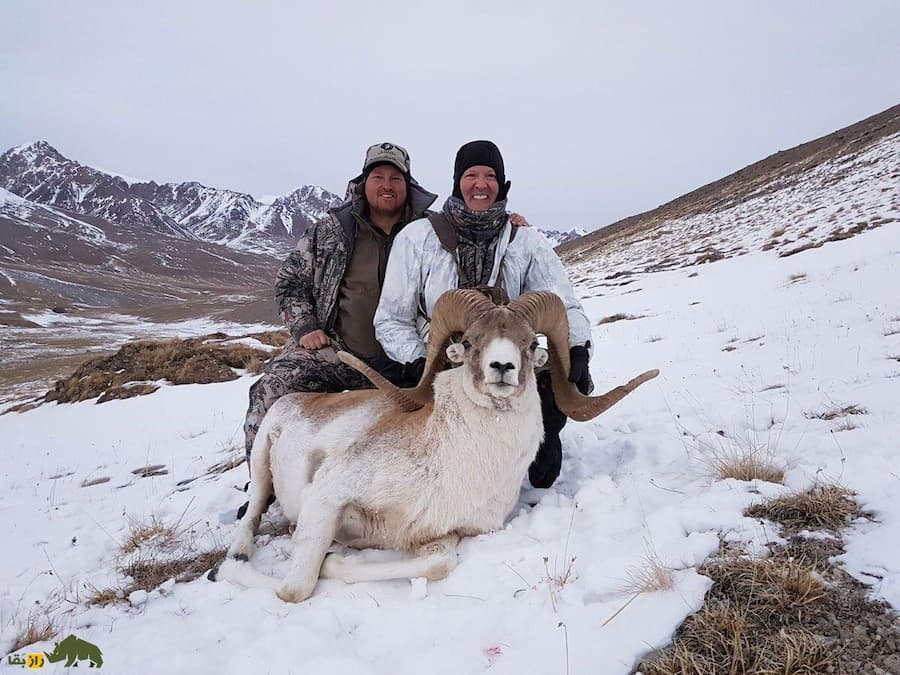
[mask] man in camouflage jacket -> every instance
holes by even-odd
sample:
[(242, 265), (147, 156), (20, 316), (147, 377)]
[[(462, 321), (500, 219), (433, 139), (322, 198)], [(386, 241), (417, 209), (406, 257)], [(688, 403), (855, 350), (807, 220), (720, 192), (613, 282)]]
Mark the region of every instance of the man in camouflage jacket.
[(377, 366), (384, 361), (384, 355), (374, 336), (373, 318), (379, 299), (389, 252), (395, 236), (410, 221), (423, 217), (437, 196), (425, 190), (411, 177), (409, 155), (405, 149), (390, 143), (379, 143), (368, 149), (361, 174), (349, 182), (346, 200), (304, 234), (276, 276), (275, 295), (281, 316), (291, 334), (291, 339), (281, 354), (268, 364), (261, 377), (250, 389), (249, 404), (244, 426), (246, 450), (248, 458), (259, 426), (266, 412), (279, 397), (292, 392), (333, 392), (371, 387), (368, 380), (348, 366), (337, 361), (335, 351), (341, 349), (349, 351)]

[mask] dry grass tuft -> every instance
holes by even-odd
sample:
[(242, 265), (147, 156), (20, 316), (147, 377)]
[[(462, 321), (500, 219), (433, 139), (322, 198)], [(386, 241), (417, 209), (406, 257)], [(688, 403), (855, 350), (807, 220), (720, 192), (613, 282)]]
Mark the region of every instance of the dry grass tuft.
[(776, 462), (774, 450), (767, 445), (752, 442), (740, 443), (726, 437), (720, 436), (716, 444), (701, 443), (701, 450), (712, 474), (719, 479), (731, 478), (743, 481), (761, 480), (772, 483), (782, 484), (784, 480), (784, 468)]
[(257, 355), (253, 355), (247, 359), (244, 366), (248, 373), (253, 375), (257, 375), (261, 373), (266, 362), (266, 360)]
[(767, 519), (781, 524), (790, 531), (824, 529), (835, 531), (845, 527), (852, 519), (861, 515), (861, 510), (852, 497), (856, 494), (843, 487), (835, 485), (815, 487), (805, 492), (770, 500), (763, 503), (754, 505), (745, 510), (745, 515), (749, 517)]
[(597, 321), (597, 325), (601, 325), (615, 322), (623, 320), (634, 320), (642, 318), (646, 318), (641, 315), (634, 315), (623, 313), (616, 313), (618, 314), (611, 315), (604, 317)]
[(697, 257), (692, 264), (695, 265), (714, 262), (725, 259), (727, 256), (722, 252), (713, 248), (709, 248), (708, 250)]
[(208, 467), (207, 474), (220, 474), (231, 470), (245, 463), (247, 459), (245, 451), (241, 451), (240, 454), (236, 454), (212, 465)]
[(650, 656), (636, 668), (646, 675), (669, 675), (684, 673), (699, 675), (715, 675), (721, 673), (819, 673), (834, 660), (834, 653), (799, 621), (813, 606), (822, 601), (825, 592), (823, 580), (814, 570), (797, 564), (727, 556), (707, 564), (702, 571), (711, 577), (714, 582), (703, 607), (683, 623), (670, 647)]
[(152, 516), (149, 523), (142, 523), (132, 522), (129, 533), (120, 548), (123, 553), (129, 554), (134, 552), (143, 546), (148, 545), (159, 550), (172, 550), (181, 544), (181, 534), (178, 529), (178, 523), (171, 525), (167, 524), (157, 517)]
[(91, 592), (86, 601), (90, 605), (103, 607), (123, 600), (126, 596), (124, 588), (107, 588), (101, 589), (91, 586)]
[(779, 257), (788, 257), (802, 252), (808, 250), (820, 247), (824, 245), (824, 242), (807, 242), (795, 248), (779, 253)]
[(110, 481), (110, 477), (105, 476), (103, 477), (99, 477), (92, 479), (87, 479), (80, 484), (82, 488), (86, 487), (90, 487), (106, 483)]
[(813, 569), (791, 560), (755, 559), (733, 556), (714, 561), (706, 566), (706, 573), (713, 577), (719, 585), (719, 591), (727, 597), (751, 599), (754, 618), (783, 624), (786, 616), (803, 611), (804, 606), (819, 601), (824, 595), (824, 582), (820, 575)]
[(640, 565), (629, 566), (626, 570), (626, 579), (621, 591), (634, 594), (660, 592), (670, 590), (674, 587), (674, 579), (671, 571), (659, 558), (655, 551), (651, 551), (645, 557)]
[(94, 586), (87, 600), (88, 604), (103, 606), (127, 599), (131, 593), (139, 590), (152, 591), (171, 579), (179, 583), (193, 580), (212, 567), (223, 558), (226, 551), (224, 547), (199, 552), (191, 525), (181, 525), (187, 509), (172, 525), (153, 515), (147, 523), (132, 522), (127, 536), (120, 546), (120, 563), (117, 570), (126, 578), (121, 585), (99, 589)]
[[(45, 394), (44, 401), (72, 402), (100, 397), (97, 403), (151, 393), (158, 388), (156, 382), (167, 381), (173, 384), (207, 383), (228, 381), (238, 378), (234, 370), (244, 369), (256, 373), (274, 355), (268, 351), (229, 341), (230, 337), (221, 333), (188, 339), (140, 340), (123, 345), (114, 355), (91, 358), (84, 362), (70, 377), (57, 381), (53, 389)], [(286, 330), (269, 334), (256, 334), (251, 336), (272, 347), (283, 345), (287, 339)]]
[(789, 275), (789, 282), (792, 284), (798, 283), (806, 280), (807, 276), (806, 273), (797, 273)]
[(152, 591), (171, 579), (179, 583), (192, 581), (210, 569), (224, 558), (227, 549), (223, 547), (214, 550), (198, 553), (187, 553), (181, 556), (158, 560), (142, 557), (131, 561), (119, 570), (126, 576), (131, 578), (129, 584), (116, 588), (94, 589), (87, 601), (89, 605), (104, 606), (127, 599), (130, 594), (137, 590)]
[(134, 560), (124, 567), (122, 571), (134, 580), (126, 591), (126, 596), (135, 590), (153, 590), (166, 581), (173, 578), (179, 583), (192, 581), (210, 569), (224, 558), (227, 549), (223, 547), (215, 550), (192, 554), (165, 560), (141, 559)]
[(846, 406), (833, 408), (817, 412), (808, 411), (803, 413), (804, 417), (808, 419), (817, 419), (829, 421), (850, 415), (863, 415), (868, 414), (868, 410), (856, 405), (850, 405)]
[(545, 571), (545, 575), (541, 578), (541, 582), (546, 584), (551, 602), (554, 612), (558, 610), (559, 601), (558, 596), (565, 588), (575, 577), (575, 569), (574, 565), (576, 560), (574, 556), (568, 559), (565, 569), (561, 570), (558, 569), (555, 561), (551, 572), (549, 558), (545, 556), (543, 559)]
[(24, 627), (21, 632), (16, 638), (13, 645), (12, 652), (18, 651), (29, 645), (39, 642), (50, 640), (58, 634), (58, 629), (52, 617), (44, 613), (32, 613), (29, 616)]
[(786, 384), (775, 383), (775, 384), (768, 385), (762, 388), (760, 391), (770, 391), (780, 389), (786, 389)]
[(274, 347), (284, 347), (290, 339), (290, 335), (287, 329), (282, 329), (278, 330), (261, 333), (252, 333), (245, 336), (255, 339), (264, 344)]

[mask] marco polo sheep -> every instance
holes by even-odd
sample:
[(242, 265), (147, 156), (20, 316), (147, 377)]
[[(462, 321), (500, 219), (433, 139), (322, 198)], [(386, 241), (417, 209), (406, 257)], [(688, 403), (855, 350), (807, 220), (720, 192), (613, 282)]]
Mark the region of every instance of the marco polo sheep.
[[(475, 290), (455, 290), (445, 293), (435, 306), (424, 373), (416, 388), (398, 389), (351, 355), (342, 352), (339, 357), (368, 376), (378, 389), (329, 394), (299, 393), (281, 397), (264, 418), (251, 453), (250, 504), (217, 575), (239, 585), (270, 587), (285, 601), (300, 602), (312, 593), (320, 575), (350, 582), (423, 577), (434, 580), (446, 577), (455, 565), (458, 538), (500, 528), (516, 503), (522, 481), (542, 439), (541, 414), (534, 369), (544, 365), (549, 356), (536, 342), (535, 333), (547, 335), (552, 383), (558, 407), (568, 416), (581, 421), (594, 418), (659, 372), (651, 370), (601, 396), (583, 396), (567, 378), (569, 367), (568, 323), (562, 301), (550, 292), (529, 292), (500, 307)], [(246, 564), (254, 550), (254, 536), (270, 495), (274, 491), (286, 516), (296, 524), (289, 570), (283, 581), (265, 576)], [(413, 557), (393, 562), (356, 561), (327, 552), (333, 541), (357, 548), (385, 548), (411, 552)], [(462, 338), (445, 346), (452, 335), (460, 333)], [(459, 367), (444, 370), (448, 360)]]

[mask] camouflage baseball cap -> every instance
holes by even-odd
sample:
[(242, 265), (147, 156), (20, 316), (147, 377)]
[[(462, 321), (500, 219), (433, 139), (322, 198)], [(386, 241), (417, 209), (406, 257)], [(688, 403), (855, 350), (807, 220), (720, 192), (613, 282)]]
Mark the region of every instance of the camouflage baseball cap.
[(387, 142), (371, 145), (367, 151), (363, 169), (363, 173), (376, 164), (389, 163), (408, 176), (410, 171), (410, 160), (409, 155), (406, 149), (398, 145)]

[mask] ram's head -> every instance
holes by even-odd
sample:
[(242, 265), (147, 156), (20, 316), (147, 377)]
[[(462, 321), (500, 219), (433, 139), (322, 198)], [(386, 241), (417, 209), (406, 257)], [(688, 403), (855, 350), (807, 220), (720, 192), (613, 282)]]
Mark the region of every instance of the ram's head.
[(416, 410), (433, 401), (433, 383), (435, 375), (445, 368), (448, 360), (468, 369), (465, 386), (472, 399), (483, 397), (482, 404), (493, 404), (517, 395), (534, 382), (533, 368), (544, 365), (548, 356), (536, 343), (536, 333), (547, 335), (551, 381), (557, 406), (567, 416), (580, 421), (592, 419), (612, 406), (637, 387), (658, 374), (657, 370), (648, 371), (600, 396), (583, 396), (568, 379), (570, 364), (569, 357), (568, 324), (565, 307), (558, 296), (549, 292), (527, 292), (504, 306), (497, 305), (477, 290), (451, 290), (443, 294), (436, 303), (431, 321), (425, 369), (418, 385), (410, 389), (401, 389), (391, 384), (353, 357), (342, 353), (341, 358), (367, 375), (378, 388), (387, 393), (403, 410)]

